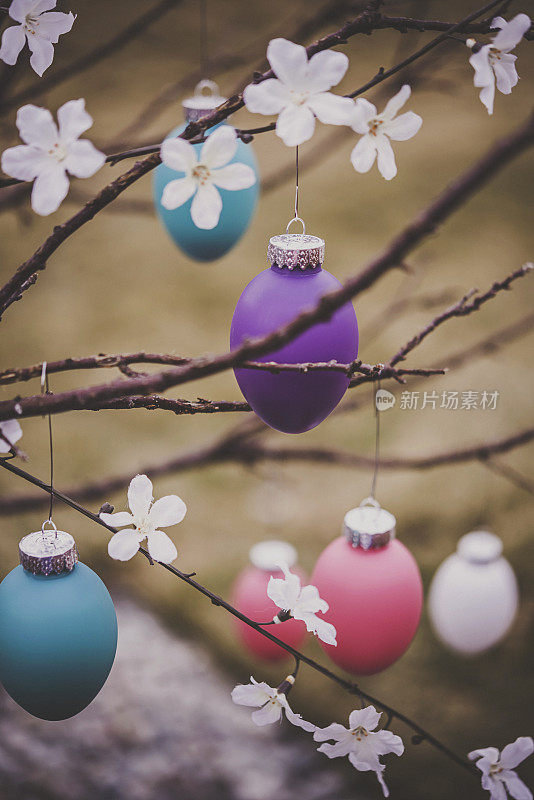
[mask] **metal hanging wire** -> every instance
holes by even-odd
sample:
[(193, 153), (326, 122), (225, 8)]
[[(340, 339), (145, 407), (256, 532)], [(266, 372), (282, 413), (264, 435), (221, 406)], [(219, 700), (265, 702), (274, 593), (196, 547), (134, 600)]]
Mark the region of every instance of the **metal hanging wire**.
[[(51, 413), (48, 411), (48, 425), (49, 447), (49, 467), (50, 479), (49, 483), (50, 487), (50, 499), (48, 520), (43, 525), (43, 526), (50, 522), (57, 534), (57, 530), (52, 520), (54, 496), (53, 486), (54, 482), (54, 459), (53, 438)], [(47, 372), (47, 362), (44, 360), (41, 373), (41, 390), (42, 394), (50, 395), (51, 393), (49, 385), (49, 380)]]
[(208, 23), (207, 0), (199, 0), (200, 24), (200, 33), (199, 37), (200, 43), (200, 67), (204, 78), (209, 78), (210, 69), (208, 47)]
[(378, 406), (377, 397), (381, 387), (379, 378), (377, 381), (377, 387), (373, 394), (375, 410), (375, 445), (374, 468), (371, 486), (370, 497), (374, 500), (376, 500), (376, 490), (380, 461), (380, 412)]
[(290, 220), (286, 228), (286, 233), (289, 233), (289, 229), (293, 222), (300, 222), (302, 226), (302, 231), (301, 235), (305, 235), (306, 229), (305, 222), (299, 215), (299, 147), (296, 145), (295, 168), (295, 187), (294, 210), (294, 215)]

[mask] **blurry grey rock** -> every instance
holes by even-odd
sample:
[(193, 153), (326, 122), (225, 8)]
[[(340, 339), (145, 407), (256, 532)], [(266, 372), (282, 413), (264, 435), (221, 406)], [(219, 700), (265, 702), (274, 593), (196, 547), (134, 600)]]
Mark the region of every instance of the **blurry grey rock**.
[(208, 654), (202, 648), (171, 636), (150, 613), (129, 602), (118, 602), (119, 632), (118, 656), (107, 684), (92, 704), (75, 718), (62, 722), (41, 722), (23, 711), (0, 689), (0, 797), (4, 800), (225, 800), (360, 800), (333, 764), (317, 753), (310, 737), (283, 725), (258, 728), (251, 721), (248, 708), (234, 706), (229, 695), (233, 685), (220, 675)]

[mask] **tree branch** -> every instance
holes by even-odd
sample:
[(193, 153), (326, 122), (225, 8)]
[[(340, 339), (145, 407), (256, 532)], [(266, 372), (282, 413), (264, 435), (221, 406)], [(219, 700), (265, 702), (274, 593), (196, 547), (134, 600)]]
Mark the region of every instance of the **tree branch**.
[[(297, 665), (304, 663), (351, 694), (356, 695), (368, 702), (373, 704), (385, 711), (389, 719), (396, 719), (408, 726), (416, 735), (419, 741), (426, 741), (444, 755), (475, 776), (479, 775), (475, 765), (453, 751), (416, 722), (400, 711), (361, 689), (359, 685), (343, 678), (278, 638), (263, 626), (242, 613), (232, 605), (187, 574), (171, 565), (160, 562), (153, 562), (147, 550), (140, 548), (139, 552), (152, 563), (156, 564), (174, 575), (211, 601), (213, 605), (221, 608), (288, 652), (295, 658)], [(37, 486), (48, 493), (52, 492), (59, 499), (81, 514), (115, 534), (118, 530), (104, 523), (100, 518), (68, 497), (58, 492), (28, 473), (0, 459), (0, 465), (14, 474)]]
[[(508, 137), (500, 141), (476, 163), (455, 181), (424, 211), (397, 236), (378, 257), (373, 260), (358, 274), (349, 279), (338, 289), (323, 296), (314, 307), (302, 312), (290, 323), (262, 338), (245, 342), (234, 351), (193, 359), (185, 365), (151, 375), (92, 386), (83, 390), (73, 390), (53, 395), (18, 399), (0, 403), (0, 421), (17, 415), (24, 416), (26, 411), (31, 414), (83, 409), (90, 403), (112, 400), (124, 396), (145, 395), (163, 391), (171, 387), (237, 367), (257, 357), (275, 351), (318, 322), (329, 318), (334, 311), (371, 286), (386, 273), (404, 261), (405, 257), (471, 196), (505, 165), (534, 142), (534, 113), (527, 121)], [(137, 165), (133, 169), (145, 168), (146, 161)], [(117, 193), (123, 190), (121, 184), (114, 189)], [(24, 271), (33, 275), (31, 267)]]
[[(212, 444), (180, 455), (165, 462), (141, 466), (135, 471), (156, 477), (224, 463), (240, 464), (249, 468), (254, 465), (264, 462), (289, 463), (294, 462), (326, 465), (365, 470), (370, 470), (374, 465), (374, 457), (357, 455), (341, 450), (328, 448), (278, 447), (265, 446), (255, 440), (255, 435), (262, 429), (257, 427), (245, 428), (239, 427)], [(426, 456), (408, 457), (385, 457), (380, 459), (380, 469), (392, 471), (419, 471), (475, 461), (487, 462), (496, 456), (526, 445), (534, 439), (534, 428), (529, 428), (509, 437), (460, 449), (450, 450)], [(129, 472), (72, 487), (66, 492), (80, 501), (95, 500), (127, 487), (133, 475)], [(0, 515), (23, 513), (45, 507), (48, 499), (44, 496), (30, 494), (0, 498)]]
[(183, 0), (161, 0), (145, 12), (106, 43), (102, 44), (63, 67), (40, 79), (29, 87), (8, 97), (0, 103), (0, 109), (3, 113), (49, 91), (65, 81), (93, 66), (108, 57), (115, 54), (134, 39), (145, 32), (149, 26), (161, 18), (179, 4)]

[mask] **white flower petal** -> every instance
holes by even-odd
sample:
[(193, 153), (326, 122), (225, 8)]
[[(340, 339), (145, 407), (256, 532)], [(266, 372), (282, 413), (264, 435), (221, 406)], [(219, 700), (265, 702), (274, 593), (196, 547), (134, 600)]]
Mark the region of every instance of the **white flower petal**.
[(109, 513), (101, 512), (99, 515), (103, 522), (113, 527), (122, 527), (131, 525), (135, 525), (135, 520), (129, 512), (122, 511), (124, 512)]
[(52, 9), (57, 5), (57, 0), (32, 0), (32, 7), (34, 15), (39, 15)]
[(316, 726), (302, 718), (300, 714), (293, 712), (285, 695), (283, 694), (278, 694), (278, 700), (284, 710), (287, 718), (290, 723), (310, 733), (315, 732)]
[(296, 106), (296, 104), (283, 109), (278, 118), (276, 126), (276, 133), (288, 147), (293, 147), (299, 145), (312, 138), (315, 128), (315, 117), (311, 110), (305, 105)]
[(90, 128), (93, 123), (93, 119), (85, 109), (85, 100), (81, 97), (80, 99), (68, 101), (58, 109), (57, 115), (59, 126), (59, 136), (62, 143), (68, 145), (78, 139), (80, 135)]
[(235, 129), (228, 125), (222, 125), (209, 135), (202, 147), (201, 153), (199, 161), (209, 169), (214, 169), (222, 167), (230, 161), (236, 153), (238, 142)]
[(67, 13), (57, 12), (51, 12), (49, 13), (44, 13), (39, 17), (37, 31), (37, 35), (46, 39), (53, 43), (58, 43), (59, 36), (71, 31), (76, 16), (71, 12)]
[(375, 137), (369, 134), (365, 134), (359, 141), (353, 149), (350, 158), (352, 164), (355, 170), (360, 173), (365, 173), (369, 171), (373, 165), (377, 154), (376, 141)]
[(393, 150), (387, 136), (378, 134), (376, 137), (377, 161), (378, 168), (383, 177), (387, 180), (390, 180), (396, 176), (397, 170)]
[(286, 564), (281, 566), (282, 571), (283, 570), (285, 577), (281, 578), (270, 577), (267, 587), (267, 595), (280, 609), (289, 611), (294, 608), (299, 598), (301, 587), (301, 582), (299, 576), (290, 572)]
[(409, 111), (395, 118), (384, 126), (383, 131), (390, 138), (396, 141), (404, 141), (413, 137), (419, 130), (423, 121), (421, 117), (413, 112)]
[(307, 103), (308, 106), (322, 123), (337, 125), (351, 125), (354, 112), (354, 102), (352, 99), (340, 96), (327, 92), (323, 92), (311, 96)]
[[(493, 747), (488, 747), (475, 750), (468, 753), (468, 758), (471, 760), (475, 760), (479, 758), (486, 758), (491, 764), (496, 764), (499, 759), (499, 752), (497, 748)], [(478, 762), (476, 766), (479, 766)]]
[(320, 597), (317, 587), (312, 585), (308, 585), (302, 588), (298, 602), (299, 611), (312, 613), (323, 612), (323, 613), (329, 610), (329, 606), (327, 602)]
[(377, 110), (376, 106), (364, 98), (358, 98), (355, 102), (353, 108), (350, 125), (355, 132), (362, 134), (369, 134), (369, 126), (368, 124), (370, 120), (377, 117)]
[(241, 163), (233, 163), (211, 172), (211, 179), (214, 184), (220, 188), (233, 191), (246, 189), (254, 185), (257, 179), (254, 170), (248, 165)]
[(108, 554), (114, 559), (122, 561), (126, 561), (132, 558), (139, 550), (140, 543), (138, 533), (132, 530), (124, 530), (113, 535), (108, 544)]
[(503, 779), (509, 794), (515, 800), (533, 800), (533, 796), (531, 791), (519, 777), (513, 772), (505, 773), (503, 775)]
[(2, 155), (1, 162), (2, 170), (8, 175), (19, 180), (29, 181), (34, 179), (40, 172), (46, 168), (50, 160), (48, 156), (39, 148), (29, 145), (20, 145), (6, 149)]
[(12, 0), (12, 1), (9, 7), (9, 15), (15, 20), (21, 23), (24, 23), (27, 15), (35, 9), (36, 4), (35, 0)]
[(401, 737), (387, 730), (379, 730), (374, 735), (375, 750), (380, 755), (385, 755), (389, 753), (393, 753), (399, 756), (404, 753), (404, 744)]
[(474, 82), (474, 87), (483, 87), (493, 82), (494, 78), (492, 69), (489, 62), (490, 46), (485, 44), (478, 52), (471, 55), (469, 62), (475, 71)]
[(161, 498), (154, 503), (149, 512), (149, 521), (155, 528), (171, 526), (179, 523), (184, 519), (187, 510), (186, 505), (182, 499), (175, 495), (169, 495)]
[(382, 714), (376, 710), (374, 706), (369, 706), (362, 709), (352, 711), (349, 717), (349, 728), (354, 729), (361, 726), (368, 731), (373, 731), (378, 725)]
[(49, 110), (30, 104), (20, 107), (17, 113), (16, 122), (20, 137), (26, 144), (34, 145), (44, 150), (48, 150), (56, 144), (58, 140), (58, 132), (57, 127)]
[(233, 702), (240, 705), (256, 707), (262, 707), (273, 695), (275, 690), (264, 682), (257, 683), (251, 678), (252, 683), (245, 685), (238, 685), (233, 689), (231, 694)]
[(72, 143), (69, 147), (69, 152), (67, 157), (63, 163), (68, 172), (78, 178), (87, 178), (92, 176), (104, 165), (106, 158), (104, 154), (100, 151), (88, 140), (79, 140)]
[(198, 228), (207, 230), (215, 228), (218, 224), (222, 207), (222, 200), (220, 194), (213, 184), (207, 183), (199, 187), (195, 195), (191, 208), (191, 215), (193, 222)]
[(193, 145), (181, 138), (166, 139), (162, 144), (160, 152), (162, 162), (168, 167), (176, 171), (187, 173), (191, 171), (197, 164), (197, 157), (195, 149)]
[(0, 422), (0, 431), (2, 435), (0, 439), (0, 453), (8, 453), (11, 449), (9, 445), (13, 445), (22, 437), (23, 433), (22, 429), (18, 421), (14, 419)]
[(513, 769), (534, 752), (534, 742), (532, 737), (518, 737), (513, 743), (506, 745), (503, 749), (499, 760), (505, 769)]
[(149, 478), (143, 474), (138, 474), (131, 480), (128, 490), (128, 505), (133, 516), (137, 519), (147, 517), (153, 497), (153, 485)]
[(34, 182), (31, 197), (31, 204), (34, 211), (41, 216), (46, 216), (56, 211), (67, 194), (69, 189), (69, 181), (66, 173), (63, 167), (57, 163), (49, 163), (46, 169), (40, 172)]
[(324, 728), (316, 728), (314, 735), (314, 740), (323, 742), (331, 739), (341, 741), (347, 739), (351, 735), (347, 728), (338, 723), (333, 723)]
[(162, 194), (161, 203), (163, 207), (169, 210), (173, 210), (187, 202), (197, 189), (197, 182), (191, 176), (170, 181), (165, 186)]
[[(378, 781), (382, 789), (384, 797), (388, 798), (390, 793), (388, 788), (383, 777), (383, 770), (376, 770), (375, 773)], [(349, 758), (350, 760), (350, 755)]]
[(287, 86), (294, 89), (306, 88), (307, 82), (308, 59), (306, 49), (302, 46), (289, 41), (283, 38), (277, 38), (270, 41), (267, 50), (267, 57), (271, 67), (276, 76)]
[(319, 639), (320, 639), (327, 644), (337, 646), (336, 636), (337, 634), (336, 629), (334, 625), (318, 618), (315, 614), (307, 613), (306, 612), (302, 613), (296, 609), (293, 614), (296, 619), (302, 620), (305, 624), (308, 631), (317, 635)]
[(495, 93), (495, 81), (496, 80), (492, 79), (491, 83), (486, 86), (482, 88), (479, 94), (479, 98), (482, 103), (486, 108), (489, 115), (493, 114), (494, 103)]
[(308, 62), (307, 75), (307, 88), (313, 92), (326, 92), (332, 87), (338, 84), (344, 76), (349, 66), (349, 59), (345, 54), (337, 51), (327, 50), (314, 54)]
[(492, 27), (497, 27), (496, 23), (498, 19), (505, 23), (502, 27), (499, 23), (501, 29), (493, 40), (494, 46), (505, 51), (510, 51), (520, 42), (524, 35), (529, 29), (531, 25), (531, 20), (526, 14), (522, 13), (515, 16), (510, 22), (506, 23), (502, 18), (495, 18), (492, 23)]
[(53, 44), (47, 40), (36, 35), (30, 35), (27, 37), (29, 47), (32, 53), (30, 60), (30, 64), (35, 72), (41, 77), (46, 70), (53, 63), (54, 51)]
[(15, 64), (19, 55), (25, 44), (25, 32), (21, 25), (7, 27), (3, 33), (0, 49), (0, 60), (11, 66)]
[(321, 745), (318, 749), (318, 752), (324, 753), (329, 758), (345, 757), (350, 754), (352, 736), (350, 736), (350, 741), (349, 738), (339, 741), (334, 744), (330, 744), (326, 743)]
[(154, 560), (168, 564), (175, 560), (178, 555), (176, 547), (170, 538), (162, 531), (155, 530), (149, 533), (147, 539), (148, 550), (150, 555)]
[(411, 89), (409, 85), (405, 84), (401, 88), (388, 102), (384, 110), (380, 116), (385, 120), (390, 120), (394, 117), (407, 101), (411, 94)]
[(282, 707), (279, 702), (275, 701), (268, 701), (267, 704), (260, 709), (253, 712), (251, 716), (253, 721), (256, 725), (261, 726), (272, 724), (280, 720), (282, 713)]
[(290, 94), (286, 86), (279, 80), (275, 78), (270, 78), (258, 84), (250, 84), (245, 88), (243, 97), (247, 109), (252, 113), (257, 113), (267, 115), (280, 113), (282, 109), (292, 102)]
[(509, 54), (503, 54), (500, 60), (495, 60), (493, 64), (494, 73), (495, 73), (497, 89), (504, 94), (510, 94), (513, 88), (518, 82), (518, 75), (515, 66), (516, 56)]

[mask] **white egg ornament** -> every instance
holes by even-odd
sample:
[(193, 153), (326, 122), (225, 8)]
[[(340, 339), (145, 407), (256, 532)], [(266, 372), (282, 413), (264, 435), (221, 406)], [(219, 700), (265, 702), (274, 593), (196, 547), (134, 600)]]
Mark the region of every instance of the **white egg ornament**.
[(494, 534), (484, 531), (474, 531), (464, 536), (459, 540), (456, 552), (445, 559), (434, 575), (430, 588), (428, 605), (431, 621), (436, 635), (444, 644), (457, 653), (467, 656), (482, 653), (495, 645), (506, 635), (514, 620), (518, 604), (518, 589), (516, 577), (510, 564), (502, 555), (502, 541)]

